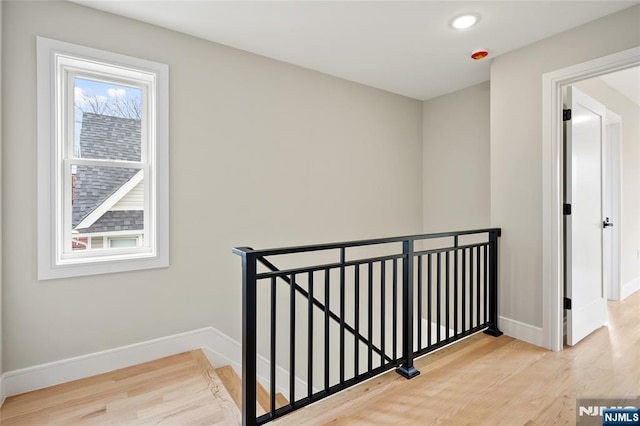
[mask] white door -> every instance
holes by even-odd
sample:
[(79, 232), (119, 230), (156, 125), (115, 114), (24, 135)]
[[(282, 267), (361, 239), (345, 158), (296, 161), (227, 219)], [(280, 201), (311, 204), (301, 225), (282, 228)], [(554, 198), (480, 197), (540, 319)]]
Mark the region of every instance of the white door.
[[(609, 300), (621, 301), (620, 276), (620, 258), (619, 252), (620, 236), (622, 231), (619, 211), (620, 203), (620, 146), (622, 117), (607, 109), (606, 114), (605, 164), (604, 191), (604, 217), (610, 217), (611, 222), (616, 225), (604, 231), (605, 249), (604, 253), (605, 259), (605, 279), (606, 288)], [(607, 258), (607, 248), (609, 248), (610, 254)], [(610, 272), (606, 270), (610, 266)]]
[(603, 232), (602, 161), (606, 110), (604, 106), (573, 87), (567, 87), (567, 103), (571, 109), (572, 119), (566, 122), (565, 184), (565, 203), (571, 204), (571, 214), (565, 215), (565, 270), (566, 274), (565, 295), (571, 302), (571, 308), (567, 310), (567, 345), (574, 345), (607, 321), (607, 294), (603, 274)]

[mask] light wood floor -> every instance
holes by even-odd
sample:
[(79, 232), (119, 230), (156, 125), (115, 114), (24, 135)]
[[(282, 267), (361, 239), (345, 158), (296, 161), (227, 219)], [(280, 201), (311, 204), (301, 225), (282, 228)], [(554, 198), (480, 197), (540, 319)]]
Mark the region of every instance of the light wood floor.
[[(579, 396), (634, 396), (640, 394), (640, 291), (623, 301), (610, 303), (610, 325), (595, 332), (575, 347), (556, 353), (504, 336), (496, 339), (481, 333), (443, 350), (417, 360), (416, 365), (422, 375), (407, 381), (392, 371), (328, 399), (279, 419), (276, 424), (299, 425), (393, 424), (402, 425), (449, 424), (492, 425), (575, 424), (575, 399)], [(164, 424), (177, 425), (200, 424), (239, 424), (239, 418), (232, 399), (201, 353), (197, 351), (9, 398), (0, 410), (0, 425), (80, 424)]]
[(0, 422), (1, 426), (18, 425), (59, 425), (63, 424), (82, 425), (120, 425), (143, 424), (186, 425), (240, 424), (240, 417), (235, 403), (203, 354), (198, 350), (108, 373), (8, 398), (0, 410)]
[(609, 302), (609, 326), (598, 330), (577, 345), (556, 353), (504, 336), (494, 338), (481, 333), (443, 350), (417, 360), (416, 365), (422, 374), (409, 381), (392, 372), (383, 375), (278, 420), (274, 424), (299, 425), (370, 425), (379, 424), (412, 425), (442, 424), (449, 425), (543, 425), (575, 424), (576, 398), (580, 396), (609, 397), (634, 396), (640, 395), (640, 291), (621, 302)]

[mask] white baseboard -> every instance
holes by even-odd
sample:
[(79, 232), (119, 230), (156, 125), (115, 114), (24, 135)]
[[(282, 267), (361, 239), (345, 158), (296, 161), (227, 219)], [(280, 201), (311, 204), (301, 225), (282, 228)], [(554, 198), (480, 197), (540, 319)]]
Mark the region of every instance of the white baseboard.
[(623, 300), (630, 295), (640, 290), (640, 277), (638, 277), (634, 279), (623, 285), (621, 289), (620, 300)]
[[(7, 397), (47, 387), (104, 373), (196, 349), (201, 349), (210, 362), (215, 367), (230, 365), (241, 375), (241, 344), (213, 327), (199, 329), (99, 352), (6, 372), (0, 376), (0, 403)], [(499, 317), (499, 327), (506, 335), (543, 347), (542, 329), (509, 318)], [(289, 373), (277, 365), (276, 370), (276, 391), (282, 393), (289, 399)], [(269, 360), (258, 355), (257, 366), (257, 377), (265, 388), (269, 390)], [(306, 396), (307, 382), (296, 376), (296, 399)]]
[(112, 349), (62, 360), (3, 373), (2, 396), (6, 397), (47, 387), (127, 367), (210, 345), (216, 341), (217, 330), (209, 327)]
[(544, 347), (543, 329), (540, 327), (536, 327), (519, 321), (504, 317), (499, 316), (498, 321), (498, 327), (504, 334), (529, 343), (539, 346)]
[(207, 340), (199, 347), (203, 352), (213, 367), (217, 368), (226, 365), (231, 365), (238, 374), (241, 374), (241, 359), (242, 353), (241, 344), (213, 327), (209, 327), (211, 334), (207, 336)]
[[(3, 402), (6, 397), (100, 374), (200, 348), (215, 368), (230, 364), (241, 376), (241, 344), (213, 327), (208, 327), (99, 352), (6, 372), (0, 376), (0, 401)], [(257, 368), (258, 380), (269, 390), (269, 364), (266, 358), (258, 356)], [(277, 392), (281, 392), (288, 397), (289, 373), (282, 368), (277, 367)], [(296, 398), (306, 395), (306, 382), (296, 377)]]
[[(268, 391), (270, 384), (270, 373), (269, 369), (270, 365), (268, 359), (259, 355), (257, 363), (257, 379)], [(282, 393), (289, 401), (289, 376), (288, 371), (279, 366), (276, 366), (276, 393)], [(299, 377), (295, 377), (295, 400), (301, 399), (307, 396), (307, 382)], [(320, 390), (314, 386), (314, 393)]]
[[(218, 331), (213, 329), (216, 333), (216, 343), (208, 347), (202, 347), (203, 352), (213, 366), (231, 365), (238, 374), (242, 376), (242, 367), (241, 362), (242, 349), (240, 343)], [(270, 386), (270, 364), (268, 359), (258, 354), (257, 361), (257, 380), (268, 390)], [(276, 392), (283, 393), (289, 400), (289, 373), (280, 366), (276, 366)], [(306, 396), (307, 385), (306, 381), (296, 377), (296, 388), (295, 386), (296, 399), (302, 398)]]
[[(47, 387), (104, 373), (196, 349), (201, 349), (210, 362), (215, 367), (230, 365), (241, 375), (241, 344), (213, 327), (208, 327), (117, 348), (7, 372), (0, 376), (0, 401), (7, 397)], [(542, 329), (504, 317), (499, 317), (499, 327), (505, 334), (542, 347)], [(289, 373), (278, 365), (276, 369), (276, 391), (282, 393), (289, 399)], [(269, 390), (269, 360), (258, 355), (257, 366), (258, 380)], [(307, 382), (296, 376), (296, 399), (306, 396)]]

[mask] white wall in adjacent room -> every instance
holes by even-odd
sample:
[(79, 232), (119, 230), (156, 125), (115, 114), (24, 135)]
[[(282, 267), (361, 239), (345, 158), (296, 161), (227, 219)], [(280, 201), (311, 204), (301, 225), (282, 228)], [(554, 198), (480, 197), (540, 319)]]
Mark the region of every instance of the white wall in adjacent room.
[(620, 208), (621, 222), (620, 245), (620, 257), (621, 263), (620, 280), (622, 286), (630, 282), (640, 278), (640, 259), (637, 252), (640, 247), (640, 191), (637, 190), (640, 186), (640, 106), (599, 78), (593, 78), (575, 84), (575, 86), (604, 105), (610, 110), (621, 116), (622, 122), (622, 137), (620, 151), (620, 171), (621, 175)]

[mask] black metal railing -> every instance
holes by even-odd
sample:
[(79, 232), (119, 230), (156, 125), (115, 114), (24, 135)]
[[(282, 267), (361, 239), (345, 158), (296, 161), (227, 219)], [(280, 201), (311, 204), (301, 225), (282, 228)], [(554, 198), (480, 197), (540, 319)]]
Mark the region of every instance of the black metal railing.
[[(419, 374), (412, 361), (416, 358), (482, 330), (494, 336), (502, 335), (497, 325), (497, 270), (499, 228), (477, 230), (419, 235), (273, 249), (255, 250), (248, 247), (234, 248), (233, 252), (242, 257), (243, 290), (242, 387), (242, 420), (244, 425), (263, 424), (391, 369), (409, 379)], [(269, 406), (264, 415), (256, 416), (256, 381), (260, 378), (269, 385)], [(278, 407), (277, 393), (283, 393), (288, 402)], [(269, 259), (277, 258), (287, 266), (281, 270)]]

